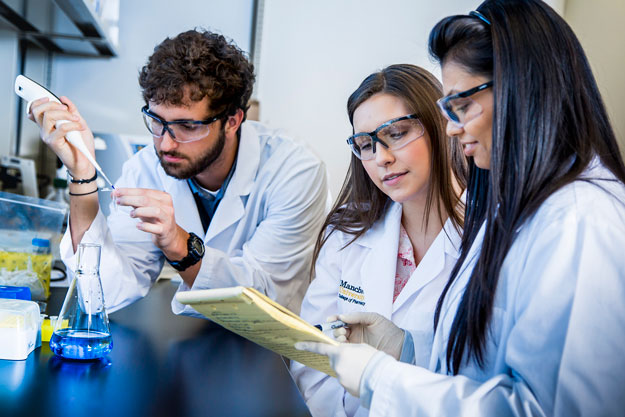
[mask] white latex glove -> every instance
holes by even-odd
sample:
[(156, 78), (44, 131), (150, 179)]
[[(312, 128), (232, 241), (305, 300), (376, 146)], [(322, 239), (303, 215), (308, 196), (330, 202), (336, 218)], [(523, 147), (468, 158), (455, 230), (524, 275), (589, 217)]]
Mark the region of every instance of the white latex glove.
[(379, 351), (366, 344), (348, 344), (342, 343), (337, 346), (323, 343), (307, 342), (299, 342), (294, 345), (296, 349), (324, 355), (329, 357), (330, 364), (336, 373), (339, 383), (352, 395), (356, 397), (360, 397), (360, 382), (365, 369), (370, 360)]
[(379, 350), (381, 350), (398, 360), (399, 360), (404, 340), (405, 332), (389, 320), (379, 314), (370, 312), (355, 312), (328, 317), (328, 323), (338, 319), (348, 324), (348, 327), (334, 329), (333, 334), (337, 341), (341, 342), (358, 343), (365, 343)]

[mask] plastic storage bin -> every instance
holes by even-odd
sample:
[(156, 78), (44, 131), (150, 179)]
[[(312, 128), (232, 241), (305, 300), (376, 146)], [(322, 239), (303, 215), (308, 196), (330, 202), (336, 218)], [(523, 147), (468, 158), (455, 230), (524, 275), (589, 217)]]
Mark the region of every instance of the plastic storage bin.
[(62, 236), (63, 222), (67, 212), (67, 207), (57, 202), (3, 192), (0, 193), (0, 285), (23, 286), (30, 287), (33, 300), (45, 300), (49, 295), (50, 276), (52, 264), (53, 252), (58, 253), (58, 244)]
[(40, 333), (41, 321), (39, 306), (34, 301), (3, 299), (0, 299), (0, 359), (15, 360), (24, 360), (33, 350), (41, 345)]

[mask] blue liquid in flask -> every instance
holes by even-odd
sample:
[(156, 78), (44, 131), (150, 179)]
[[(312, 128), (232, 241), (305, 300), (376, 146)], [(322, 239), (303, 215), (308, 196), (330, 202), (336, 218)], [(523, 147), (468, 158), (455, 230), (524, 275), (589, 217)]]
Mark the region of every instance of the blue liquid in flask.
[(107, 316), (105, 308), (102, 287), (99, 272), (101, 246), (93, 243), (82, 243), (78, 245), (77, 258), (77, 267), (65, 298), (50, 341), (50, 348), (57, 355), (64, 358), (76, 360), (93, 360), (102, 358), (112, 351), (113, 345)]
[(50, 340), (50, 347), (53, 353), (68, 359), (87, 360), (99, 359), (111, 352), (113, 345), (111, 334), (102, 332), (82, 330), (62, 329), (54, 332)]

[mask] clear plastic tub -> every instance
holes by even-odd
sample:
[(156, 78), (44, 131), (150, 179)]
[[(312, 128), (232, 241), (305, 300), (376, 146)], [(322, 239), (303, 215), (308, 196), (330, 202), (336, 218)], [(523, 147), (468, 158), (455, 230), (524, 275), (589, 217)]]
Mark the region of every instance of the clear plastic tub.
[(33, 301), (5, 299), (0, 299), (0, 359), (15, 360), (24, 360), (37, 347), (41, 345), (40, 333), (41, 323), (41, 319), (39, 306)]
[(62, 236), (63, 222), (67, 212), (67, 206), (57, 202), (3, 192), (0, 193), (0, 285), (27, 286), (31, 289), (33, 300), (45, 300), (49, 295), (50, 276), (54, 251), (58, 252), (58, 245)]

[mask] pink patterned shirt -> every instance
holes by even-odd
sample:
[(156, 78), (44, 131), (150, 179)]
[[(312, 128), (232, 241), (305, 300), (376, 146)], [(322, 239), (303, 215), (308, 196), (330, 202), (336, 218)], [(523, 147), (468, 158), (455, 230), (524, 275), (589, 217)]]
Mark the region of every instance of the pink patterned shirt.
[(406, 231), (400, 223), (400, 231), (395, 279), (393, 301), (394, 302), (410, 278), (417, 266), (414, 258), (414, 254), (412, 245)]

